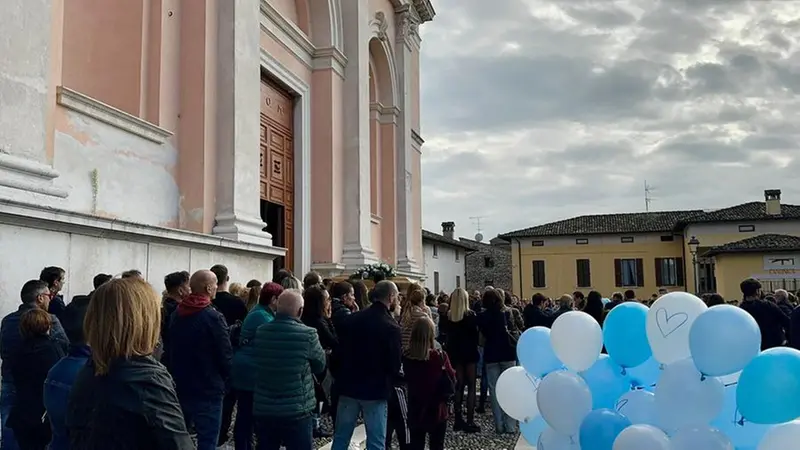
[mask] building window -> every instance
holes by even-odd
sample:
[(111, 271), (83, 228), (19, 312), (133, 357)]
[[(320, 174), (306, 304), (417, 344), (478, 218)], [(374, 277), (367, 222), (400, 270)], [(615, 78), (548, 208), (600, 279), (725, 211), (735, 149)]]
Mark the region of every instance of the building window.
[(460, 252), (457, 248), (455, 251), (455, 261), (460, 261)]
[(755, 230), (755, 226), (753, 225), (739, 225), (738, 229), (740, 233), (741, 232), (754, 232)]
[(532, 246), (537, 247), (544, 246), (544, 241), (542, 240), (535, 240), (532, 242)]
[(672, 235), (663, 235), (660, 238), (662, 243), (663, 242), (673, 242), (674, 240), (674, 236)]
[(434, 293), (437, 294), (440, 292), (439, 276), (439, 272), (435, 270), (434, 275)]
[(460, 276), (456, 276), (456, 288), (461, 288), (461, 278)]
[(626, 237), (621, 237), (621, 243), (634, 243), (634, 237), (630, 236), (624, 236)]
[(577, 286), (581, 288), (586, 288), (591, 287), (590, 259), (577, 259), (576, 262)]
[(432, 248), (433, 252), (433, 258), (438, 258), (438, 246), (435, 244), (434, 243)]
[(533, 282), (533, 288), (545, 288), (546, 286), (545, 265), (545, 261), (541, 260), (532, 260)]
[(580, 238), (582, 239), (576, 239), (576, 245), (587, 245), (589, 242), (589, 240), (584, 238)]
[(644, 287), (644, 279), (643, 260), (640, 258), (632, 259), (614, 259), (615, 269), (615, 285), (618, 287)]
[(684, 273), (683, 258), (655, 258), (655, 270), (656, 284), (659, 286), (684, 286)]
[(495, 266), (494, 259), (490, 256), (486, 256), (488, 257), (484, 257), (484, 267), (487, 268), (492, 268)]

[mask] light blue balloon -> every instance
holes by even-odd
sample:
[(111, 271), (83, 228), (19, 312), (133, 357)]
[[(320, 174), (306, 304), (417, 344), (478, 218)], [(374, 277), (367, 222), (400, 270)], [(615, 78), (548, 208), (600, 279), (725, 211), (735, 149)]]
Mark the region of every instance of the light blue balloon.
[(618, 365), (607, 355), (601, 354), (598, 360), (588, 369), (580, 373), (580, 375), (589, 387), (592, 394), (592, 409), (599, 409), (604, 408), (613, 409), (618, 399), (631, 390), (631, 380), (625, 375), (623, 375), (623, 368)]
[(549, 427), (548, 426), (544, 419), (540, 416), (527, 422), (520, 422), (519, 425), (521, 433), (527, 442), (532, 446), (538, 442), (540, 434)]
[(688, 427), (680, 430), (671, 437), (671, 450), (730, 450), (732, 443), (729, 437), (720, 431), (710, 427)]
[(739, 410), (746, 421), (762, 424), (778, 424), (794, 420), (800, 417), (800, 351), (792, 348), (780, 347), (767, 350), (754, 358), (744, 369), (739, 377), (736, 400)]
[(633, 425), (642, 424), (654, 426), (660, 428), (660, 424), (657, 418), (656, 402), (654, 393), (643, 390), (635, 390), (627, 393), (620, 397), (615, 406), (614, 409), (628, 418)]
[(612, 450), (614, 442), (619, 434), (626, 428), (631, 425), (630, 420), (624, 416), (613, 410), (607, 409), (599, 409), (591, 412), (585, 417), (581, 425), (579, 435), (579, 441), (581, 450)]
[(627, 369), (627, 373), (632, 382), (632, 386), (647, 389), (653, 388), (656, 384), (661, 375), (662, 371), (661, 364), (653, 357), (651, 357), (641, 365)]
[(689, 342), (691, 354), (696, 366), (701, 373), (708, 376), (719, 376), (728, 375), (742, 370), (760, 351), (761, 335), (757, 322), (749, 313), (738, 307), (731, 305), (718, 305), (710, 308), (698, 316), (692, 325), (689, 336)]
[(517, 344), (517, 355), (518, 359), (527, 372), (536, 377), (541, 378), (553, 371), (560, 369), (563, 365), (554, 352), (551, 344), (550, 335), (550, 329), (545, 327), (537, 326), (527, 330), (521, 335)]
[(625, 302), (618, 305), (609, 312), (604, 322), (603, 329), (604, 343), (609, 356), (618, 364), (624, 368), (632, 368), (640, 365), (653, 355), (647, 336), (646, 327), (648, 308), (641, 303), (633, 302)]
[(711, 423), (712, 427), (717, 429), (729, 438), (737, 450), (755, 450), (765, 434), (771, 427), (771, 425), (763, 425), (741, 420), (743, 419), (737, 408), (736, 398), (737, 384), (725, 387), (725, 398), (722, 411)]

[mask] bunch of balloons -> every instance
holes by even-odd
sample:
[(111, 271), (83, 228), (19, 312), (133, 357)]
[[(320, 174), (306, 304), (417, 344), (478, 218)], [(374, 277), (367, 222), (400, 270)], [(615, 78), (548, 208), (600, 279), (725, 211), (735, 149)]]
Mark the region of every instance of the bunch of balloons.
[(504, 371), (497, 382), (497, 401), (508, 415), (520, 421), (522, 435), (539, 450), (787, 450), (800, 445), (800, 351), (784, 347), (761, 351), (761, 335), (758, 325), (749, 313), (735, 306), (720, 305), (709, 308), (696, 296), (682, 291), (663, 295), (650, 308), (637, 302), (622, 303), (609, 312), (602, 327), (588, 314), (574, 310), (560, 315), (551, 328), (537, 327), (526, 330), (518, 341), (517, 354), (520, 365)]

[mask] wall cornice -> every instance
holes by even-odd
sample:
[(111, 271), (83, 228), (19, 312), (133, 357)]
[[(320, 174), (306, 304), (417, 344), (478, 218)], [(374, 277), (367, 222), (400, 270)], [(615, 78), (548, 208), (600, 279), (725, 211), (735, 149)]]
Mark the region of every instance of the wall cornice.
[(97, 120), (106, 124), (156, 143), (162, 144), (174, 134), (170, 131), (159, 127), (147, 121), (132, 115), (86, 95), (60, 85), (57, 89), (57, 103), (66, 108)]

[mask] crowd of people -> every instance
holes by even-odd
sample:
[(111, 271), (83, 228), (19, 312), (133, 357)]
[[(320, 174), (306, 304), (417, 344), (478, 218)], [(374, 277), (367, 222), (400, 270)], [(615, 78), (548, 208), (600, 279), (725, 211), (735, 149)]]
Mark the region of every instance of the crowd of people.
[[(65, 303), (60, 293), (67, 277), (63, 268), (48, 267), (21, 287), (19, 309), (4, 317), (0, 326), (2, 450), (215, 449), (233, 437), (236, 450), (311, 450), (315, 438), (332, 436), (333, 450), (347, 450), (360, 418), (366, 427), (368, 450), (389, 449), (395, 437), (401, 450), (442, 450), (452, 415), (452, 432), (480, 433), (474, 417), (490, 403), (496, 434), (517, 433), (517, 423), (502, 411), (493, 392), (501, 372), (517, 364), (516, 341), (524, 330), (536, 326), (550, 327), (564, 311), (583, 310), (601, 324), (613, 307), (630, 300), (650, 305), (665, 291), (641, 302), (631, 290), (604, 299), (599, 292), (564, 294), (555, 301), (540, 294), (521, 300), (509, 292), (490, 287), (470, 293), (460, 288), (436, 296), (419, 284), (411, 284), (401, 293), (393, 281), (376, 279), (371, 291), (363, 280), (333, 281), (310, 271), (302, 281), (283, 269), (269, 282), (231, 283), (227, 267), (218, 264), (207, 270), (167, 274), (161, 296), (135, 269), (116, 277), (102, 273), (94, 277), (94, 291)], [(757, 280), (748, 279), (741, 283), (743, 299), (736, 303), (754, 317), (762, 330), (762, 348), (800, 344), (800, 313), (795, 296), (781, 289), (765, 296)], [(718, 294), (703, 296), (709, 306), (726, 303)], [(332, 416), (333, 431), (320, 426), (323, 413)]]

